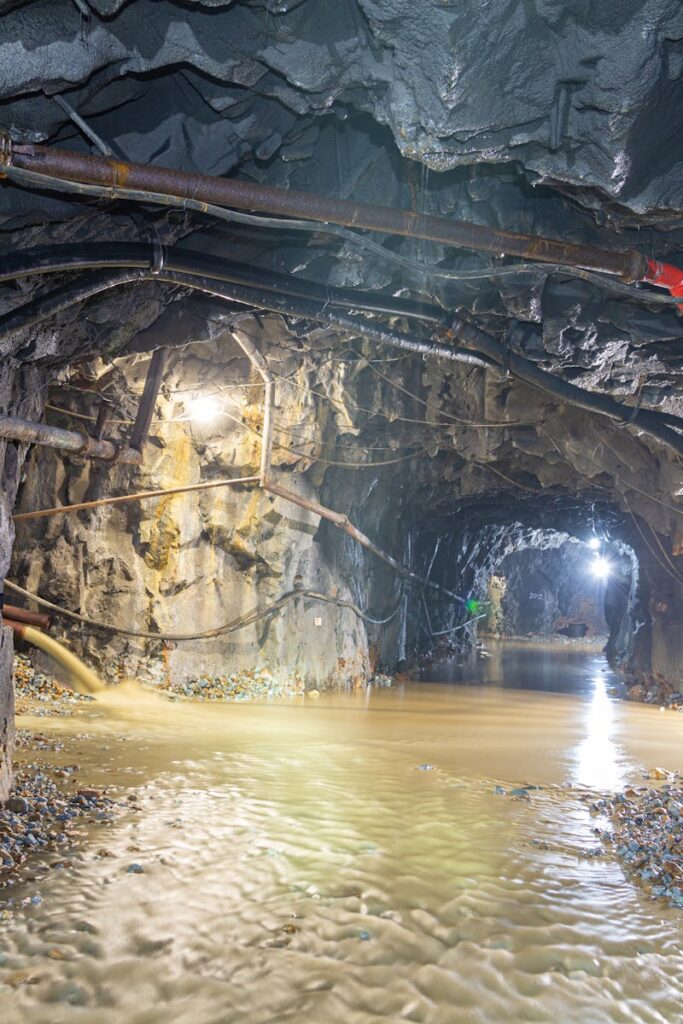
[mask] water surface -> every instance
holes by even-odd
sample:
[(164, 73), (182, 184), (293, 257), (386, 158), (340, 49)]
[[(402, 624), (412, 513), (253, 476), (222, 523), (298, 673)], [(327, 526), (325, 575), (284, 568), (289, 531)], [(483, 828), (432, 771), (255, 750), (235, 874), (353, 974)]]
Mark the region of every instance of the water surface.
[[(66, 750), (53, 756), (80, 763), (82, 778), (98, 784), (111, 780), (141, 792), (142, 811), (126, 813), (106, 831), (97, 830), (68, 867), (24, 887), (16, 897), (39, 894), (43, 900), (0, 926), (0, 1020), (5, 1024), (84, 1022), (91, 1024), (261, 1024), (284, 1021), (351, 1024), (411, 1021), (432, 1024), (495, 1024), (528, 1021), (568, 1024), (683, 1022), (683, 914), (650, 900), (625, 879), (616, 861), (586, 856), (597, 846), (580, 788), (613, 789), (641, 779), (644, 766), (683, 769), (683, 715), (610, 700), (608, 674), (598, 654), (531, 649), (515, 660), (505, 648), (469, 674), (479, 685), (417, 683), (385, 690), (261, 705), (176, 705), (139, 692), (109, 694), (104, 704), (80, 706), (73, 718), (36, 721), (37, 728), (67, 737)], [(529, 801), (508, 795), (520, 783), (539, 785)], [(30, 971), (32, 984), (16, 984), (16, 972)], [(132, 862), (143, 866), (142, 874), (127, 873)]]

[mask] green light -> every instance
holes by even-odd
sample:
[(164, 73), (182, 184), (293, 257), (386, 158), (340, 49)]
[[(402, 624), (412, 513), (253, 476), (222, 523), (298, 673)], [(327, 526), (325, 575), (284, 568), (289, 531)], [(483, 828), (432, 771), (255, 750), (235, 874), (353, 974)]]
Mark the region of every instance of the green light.
[(479, 611), (480, 603), (475, 599), (472, 598), (467, 600), (465, 606), (467, 611), (472, 614), (477, 614)]

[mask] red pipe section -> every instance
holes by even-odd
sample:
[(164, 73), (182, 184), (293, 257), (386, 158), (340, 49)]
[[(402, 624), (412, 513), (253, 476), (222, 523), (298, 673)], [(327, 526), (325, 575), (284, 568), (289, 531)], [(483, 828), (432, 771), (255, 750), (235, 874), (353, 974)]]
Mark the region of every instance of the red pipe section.
[(683, 298), (683, 271), (677, 267), (665, 262), (647, 259), (647, 269), (642, 281), (668, 290), (673, 298)]

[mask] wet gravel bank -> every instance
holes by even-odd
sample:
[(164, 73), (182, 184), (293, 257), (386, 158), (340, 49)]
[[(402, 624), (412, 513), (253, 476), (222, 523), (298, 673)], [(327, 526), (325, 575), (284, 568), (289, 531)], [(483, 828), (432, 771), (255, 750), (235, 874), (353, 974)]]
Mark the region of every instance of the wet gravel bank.
[(649, 778), (663, 782), (660, 786), (629, 787), (624, 792), (594, 801), (590, 808), (592, 815), (606, 815), (611, 827), (594, 829), (605, 848), (618, 858), (627, 874), (653, 897), (667, 900), (670, 906), (683, 909), (683, 780), (675, 773), (667, 773), (661, 769), (650, 769)]
[(94, 702), (95, 698), (62, 685), (51, 676), (34, 667), (26, 655), (14, 654), (14, 674), (16, 713), (44, 717), (59, 715), (69, 715), (75, 705)]
[[(16, 884), (36, 882), (50, 872), (69, 867), (73, 855), (88, 833), (89, 826), (109, 826), (124, 808), (129, 810), (132, 803), (112, 797), (113, 788), (92, 788), (82, 782), (80, 765), (69, 762), (69, 751), (75, 743), (90, 739), (86, 734), (70, 734), (66, 740), (30, 728), (19, 728), (16, 734), (15, 769), (13, 787), (8, 800), (0, 808), (0, 919), (13, 916), (18, 904), (11, 894)], [(78, 707), (92, 702), (95, 698), (75, 692), (33, 666), (27, 657), (17, 654), (14, 661), (14, 673), (17, 714), (43, 718), (61, 717), (73, 714)], [(40, 903), (43, 897), (36, 891), (18, 901), (19, 905)]]
[[(231, 702), (250, 701), (308, 696), (317, 697), (321, 691), (314, 689), (306, 688), (303, 678), (296, 674), (290, 679), (284, 682), (273, 674), (269, 668), (258, 668), (251, 670), (243, 670), (225, 675), (199, 675), (182, 682), (172, 683), (168, 681), (158, 682), (151, 687), (172, 700), (227, 701)], [(367, 681), (366, 686), (387, 687), (392, 685), (392, 678), (382, 673), (377, 673)]]

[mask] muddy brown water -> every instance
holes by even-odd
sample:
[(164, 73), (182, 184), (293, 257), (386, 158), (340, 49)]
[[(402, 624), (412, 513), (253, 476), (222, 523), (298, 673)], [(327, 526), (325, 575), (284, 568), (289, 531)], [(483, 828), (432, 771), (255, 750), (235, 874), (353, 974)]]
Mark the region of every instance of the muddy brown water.
[[(570, 1024), (683, 1022), (683, 914), (649, 899), (629, 882), (615, 860), (582, 856), (597, 845), (579, 789), (611, 790), (642, 779), (643, 769), (654, 764), (683, 770), (683, 714), (612, 701), (603, 660), (593, 652), (502, 647), (460, 683), (417, 683), (386, 690), (270, 704), (176, 705), (134, 689), (109, 694), (104, 703), (79, 707), (73, 717), (21, 721), (66, 741), (61, 757), (81, 764), (81, 780), (139, 789), (143, 811), (123, 814), (112, 826), (95, 830), (68, 867), (15, 890), (14, 899), (43, 898), (0, 924), (0, 1020), (5, 1024), (212, 1024), (292, 1022), (475, 1024), (527, 1021)], [(529, 802), (494, 792), (521, 783), (537, 784)], [(134, 862), (144, 873), (127, 873)]]

